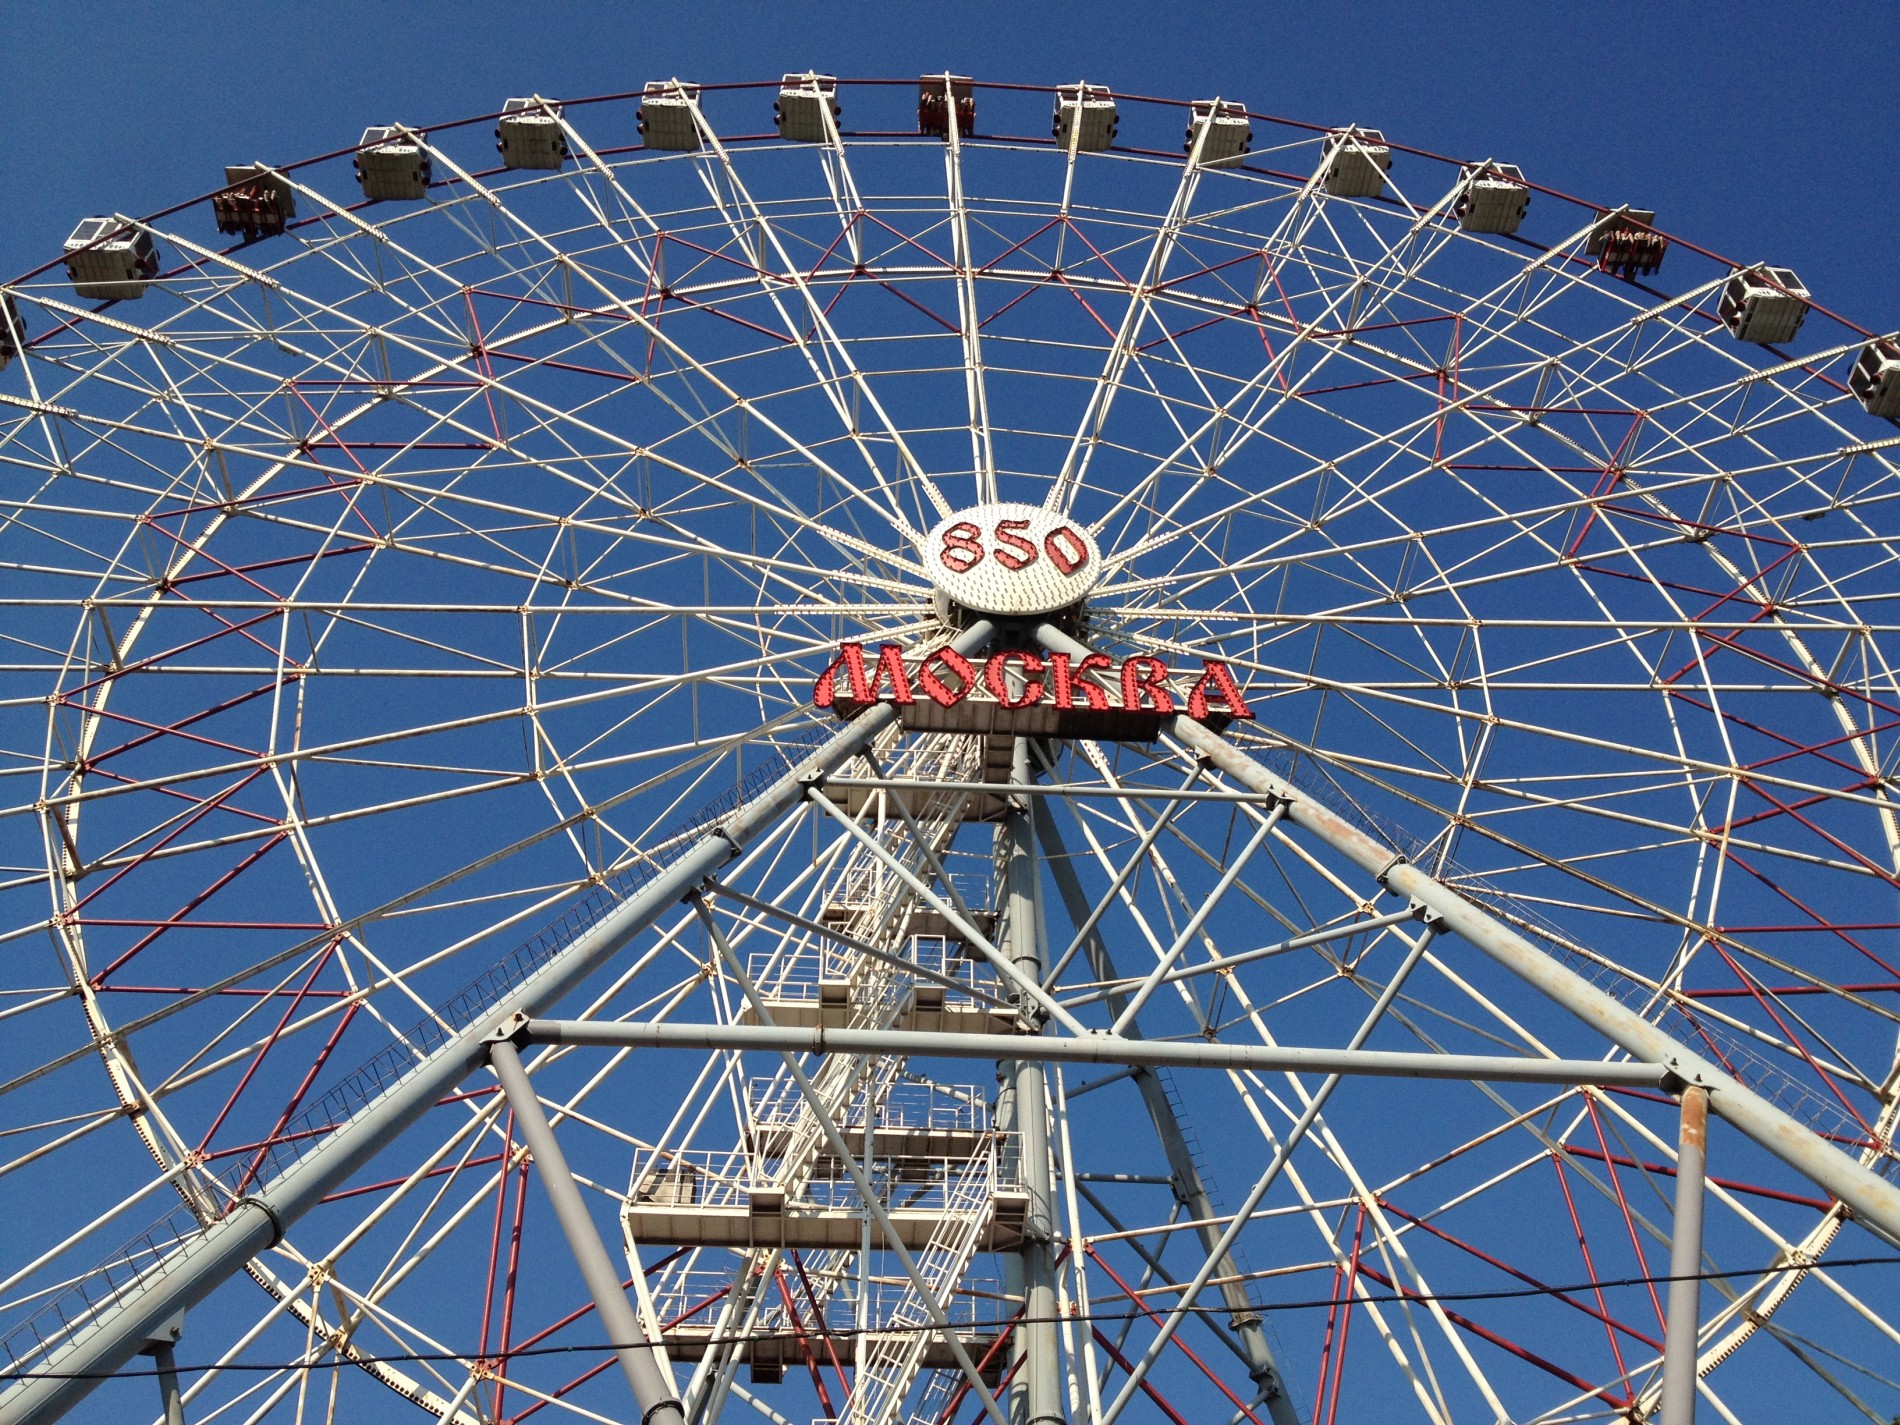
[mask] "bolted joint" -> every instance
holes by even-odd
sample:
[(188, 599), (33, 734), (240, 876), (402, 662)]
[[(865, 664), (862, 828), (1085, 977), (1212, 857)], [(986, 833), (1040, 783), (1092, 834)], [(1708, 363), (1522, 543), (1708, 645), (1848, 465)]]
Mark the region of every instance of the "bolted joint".
[(1678, 1098), (1690, 1088), (1701, 1088), (1712, 1095), (1723, 1085), (1720, 1077), (1707, 1072), (1697, 1064), (1680, 1055), (1672, 1054), (1664, 1058), (1662, 1066), (1665, 1070), (1665, 1077), (1660, 1087), (1669, 1094)]
[(1375, 874), (1374, 879), (1388, 894), (1396, 894), (1389, 883), (1389, 878), (1395, 869), (1407, 863), (1407, 857), (1401, 852), (1394, 852)]
[(529, 1039), (527, 1031), (531, 1016), (521, 1010), (510, 1014), (482, 1039), (484, 1044), (509, 1043), (518, 1049), (527, 1046)]
[(170, 1350), (182, 1337), (184, 1315), (179, 1311), (149, 1332), (145, 1344), (138, 1353), (145, 1355), (151, 1355)]
[(1412, 915), (1426, 928), (1437, 934), (1443, 932), (1446, 924), (1445, 915), (1415, 896), (1410, 898), (1409, 904)]

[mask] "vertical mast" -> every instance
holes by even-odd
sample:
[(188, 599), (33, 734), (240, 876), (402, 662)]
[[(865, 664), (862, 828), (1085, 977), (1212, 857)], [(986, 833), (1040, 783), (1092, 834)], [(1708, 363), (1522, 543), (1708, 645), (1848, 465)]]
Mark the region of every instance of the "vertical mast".
[[(1023, 1318), (1014, 1335), (1013, 1359), (1019, 1362), (1009, 1400), (1011, 1425), (1062, 1425), (1060, 1370), (1057, 1343), (1054, 1249), (1055, 1230), (1045, 1071), (1042, 1062), (1021, 1060), (999, 1063), (999, 1120), (1008, 1107), (1008, 1121), (1000, 1125), (1017, 1133), (1023, 1187), (1029, 1200), (1016, 1274), (1024, 1303)], [(1030, 811), (1026, 798), (1012, 797), (997, 829), (1005, 930), (1002, 948), (1026, 980), (1039, 985), (1043, 978), (1039, 875)], [(1024, 786), (1032, 780), (1028, 739), (1015, 738), (1010, 782)], [(1034, 1006), (1024, 1005), (1024, 1017), (1040, 1032), (1042, 1015)]]

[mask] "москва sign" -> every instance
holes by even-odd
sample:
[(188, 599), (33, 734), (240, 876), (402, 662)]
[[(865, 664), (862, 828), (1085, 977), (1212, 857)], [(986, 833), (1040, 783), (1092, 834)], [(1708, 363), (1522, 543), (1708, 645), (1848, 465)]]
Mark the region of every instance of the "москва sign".
[(848, 642), (814, 683), (812, 704), (848, 718), (879, 702), (895, 705), (905, 727), (920, 730), (1098, 738), (1109, 740), (1151, 740), (1165, 719), (1181, 712), (1198, 721), (1251, 720), (1253, 715), (1226, 663), (1203, 659), (1203, 670), (1183, 698), (1170, 684), (1173, 674), (1164, 660), (1138, 653), (1119, 661), (1098, 652), (1074, 661), (1068, 653), (1005, 649), (976, 664), (948, 646), (908, 663), (898, 645), (886, 643), (869, 660), (861, 643)]

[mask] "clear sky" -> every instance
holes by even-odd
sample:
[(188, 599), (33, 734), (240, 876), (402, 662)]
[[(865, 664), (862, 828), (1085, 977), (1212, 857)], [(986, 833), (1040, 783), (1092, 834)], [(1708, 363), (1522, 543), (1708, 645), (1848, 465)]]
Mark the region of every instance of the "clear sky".
[(1822, 303), (1877, 330), (1900, 328), (1900, 7), (1887, 1), (1820, 6), (1599, 3), (1321, 4), (1045, 0), (1042, 4), (573, 3), (534, 4), (204, 3), (161, 7), (121, 0), (9, 0), (0, 73), (7, 141), (0, 145), (0, 273), (10, 277), (51, 258), (77, 218), (111, 209), (139, 215), (210, 187), (227, 161), (290, 161), (351, 144), (369, 122), (429, 123), (492, 110), (510, 93), (573, 96), (630, 89), (653, 77), (748, 80), (811, 67), (848, 76), (902, 76), (949, 67), (984, 78), (1039, 83), (1086, 79), (1160, 97), (1235, 96), (1258, 111), (1324, 123), (1359, 122), (1438, 153), (1515, 161), (1535, 179), (1588, 199), (1656, 208), (1661, 226), (1733, 258), (1794, 266)]

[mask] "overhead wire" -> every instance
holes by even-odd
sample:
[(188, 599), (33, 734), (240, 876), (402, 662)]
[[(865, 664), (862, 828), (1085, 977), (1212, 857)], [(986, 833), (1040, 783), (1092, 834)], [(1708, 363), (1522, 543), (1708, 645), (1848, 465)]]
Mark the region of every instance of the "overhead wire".
[[(1678, 1280), (1719, 1281), (1803, 1269), (1804, 1264), (1789, 1262), (1761, 1268), (1681, 1274), (1641, 1274), (1564, 1284), (1472, 1291), (1371, 1293), (1259, 1303), (1265, 1313), (1359, 1306), (1472, 1302), (1572, 1295), (1602, 1289), (1658, 1286)], [(347, 1366), (472, 1362), (478, 1359), (497, 1363), (533, 1357), (605, 1353), (629, 1346), (637, 1348), (657, 1344), (645, 1338), (635, 1342), (590, 1341), (483, 1352), (426, 1351), (379, 1354), (353, 1352), (350, 1356), (311, 1361), (243, 1362), (174, 1365), (177, 1373), (259, 1373), (301, 1370), (332, 1370)], [(68, 1372), (18, 1369), (0, 1370), (0, 1380), (85, 1380), (155, 1376), (162, 1373), (157, 1366), (147, 1369)], [(936, 1333), (933, 1323), (825, 1328), (827, 1335), (837, 1338)], [(1111, 1324), (1149, 1318), (1152, 1313), (1139, 1307), (1130, 1311), (1061, 1313), (1046, 1319), (1057, 1323)], [(1003, 1331), (1031, 1321), (1019, 1313), (1005, 1317), (954, 1322), (960, 1331)], [(1814, 1264), (1830, 1271), (1880, 1265), (1900, 1265), (1900, 1254), (1847, 1258)], [(690, 1339), (695, 1347), (743, 1345), (755, 1337), (748, 1334), (694, 1334)], [(1224, 1304), (1187, 1306), (1190, 1316), (1230, 1315), (1234, 1308)]]

